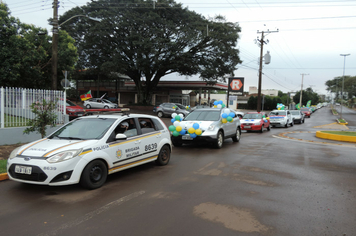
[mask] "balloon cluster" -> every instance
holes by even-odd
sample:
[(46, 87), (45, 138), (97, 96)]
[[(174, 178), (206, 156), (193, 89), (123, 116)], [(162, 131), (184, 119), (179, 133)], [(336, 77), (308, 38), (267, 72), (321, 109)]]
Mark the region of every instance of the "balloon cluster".
[(284, 110), (285, 109), (285, 105), (284, 105), (281, 103), (277, 103), (277, 109), (280, 110)]
[[(172, 135), (176, 137), (180, 135), (184, 135), (187, 133), (185, 129), (184, 130), (180, 123), (184, 117), (182, 116), (184, 115), (180, 114), (173, 113), (172, 116), (171, 123), (172, 121), (173, 125), (170, 125), (168, 129), (172, 132)], [(190, 136), (190, 137), (194, 138), (202, 134), (202, 131), (198, 123), (195, 123), (192, 125), (193, 126), (188, 128), (188, 133)]]
[(235, 113), (231, 112), (228, 110), (227, 110), (223, 113), (221, 114), (223, 115), (221, 115), (223, 119), (222, 118), (222, 123), (232, 122), (234, 117), (235, 117)]
[(271, 119), (268, 117), (266, 118), (264, 114), (263, 116), (263, 120), (266, 124), (268, 121), (267, 120)]
[(190, 110), (190, 105), (188, 105), (187, 107), (186, 105), (186, 110)]
[(226, 106), (223, 102), (222, 100), (218, 101), (214, 101), (214, 106), (212, 107), (217, 108), (224, 108)]

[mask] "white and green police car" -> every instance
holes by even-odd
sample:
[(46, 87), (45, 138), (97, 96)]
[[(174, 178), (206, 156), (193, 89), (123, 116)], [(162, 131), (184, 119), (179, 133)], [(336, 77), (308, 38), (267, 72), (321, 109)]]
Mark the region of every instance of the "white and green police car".
[(107, 175), (139, 165), (154, 161), (159, 165), (165, 165), (169, 163), (172, 147), (169, 130), (161, 120), (155, 116), (136, 114), (116, 114), (114, 115), (97, 115), (78, 118), (60, 128), (45, 138), (22, 146), (14, 150), (9, 157), (7, 164), (8, 175), (11, 180), (32, 184), (58, 186), (80, 183), (84, 188), (93, 189), (101, 187), (106, 181)]

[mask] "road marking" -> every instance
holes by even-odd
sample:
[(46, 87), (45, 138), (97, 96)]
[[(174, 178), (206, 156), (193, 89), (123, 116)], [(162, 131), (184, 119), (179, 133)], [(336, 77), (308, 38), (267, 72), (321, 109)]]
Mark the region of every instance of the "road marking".
[(73, 221), (64, 224), (59, 227), (58, 228), (46, 233), (39, 234), (39, 236), (54, 235), (58, 235), (59, 231), (71, 228), (91, 219), (96, 216), (106, 211), (115, 206), (118, 206), (124, 203), (145, 193), (145, 191), (140, 191), (131, 194), (109, 203), (104, 206), (97, 209), (84, 215), (85, 216), (80, 217)]

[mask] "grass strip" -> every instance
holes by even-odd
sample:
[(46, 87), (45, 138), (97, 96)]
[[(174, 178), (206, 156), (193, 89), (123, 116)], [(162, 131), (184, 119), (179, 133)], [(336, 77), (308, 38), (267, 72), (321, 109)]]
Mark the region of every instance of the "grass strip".
[(0, 174), (8, 172), (6, 170), (7, 160), (0, 160)]
[(356, 137), (356, 132), (348, 131), (322, 131), (320, 132), (331, 134), (340, 135), (351, 136)]

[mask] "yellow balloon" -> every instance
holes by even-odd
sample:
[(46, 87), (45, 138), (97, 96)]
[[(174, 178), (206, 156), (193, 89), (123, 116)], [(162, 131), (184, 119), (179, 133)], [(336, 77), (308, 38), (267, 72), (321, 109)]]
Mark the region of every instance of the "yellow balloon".
[(197, 129), (196, 131), (195, 129), (195, 134), (197, 135), (201, 135), (202, 134), (202, 130), (201, 129)]
[(182, 129), (182, 127), (181, 126), (177, 126), (176, 129), (176, 131), (180, 132)]
[(279, 110), (281, 110), (280, 106), (278, 109)]
[(212, 107), (217, 108), (217, 106), (215, 105)]
[(191, 135), (192, 134), (195, 132), (195, 129), (191, 127), (191, 128), (188, 129), (188, 131)]
[(222, 123), (227, 123), (227, 119), (225, 118), (223, 118), (222, 121)]
[(271, 118), (268, 117), (265, 119), (269, 120)]

